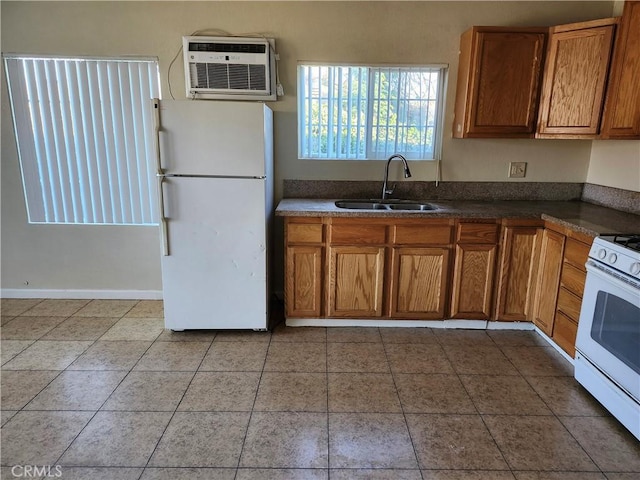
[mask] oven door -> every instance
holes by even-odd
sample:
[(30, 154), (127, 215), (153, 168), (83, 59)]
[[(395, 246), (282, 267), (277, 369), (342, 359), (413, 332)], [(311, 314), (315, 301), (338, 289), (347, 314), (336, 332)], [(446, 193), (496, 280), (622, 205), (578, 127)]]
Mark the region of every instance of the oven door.
[(606, 375), (640, 404), (640, 282), (630, 277), (623, 276), (619, 273), (590, 259), (586, 265), (587, 275), (576, 341), (576, 349), (592, 364)]

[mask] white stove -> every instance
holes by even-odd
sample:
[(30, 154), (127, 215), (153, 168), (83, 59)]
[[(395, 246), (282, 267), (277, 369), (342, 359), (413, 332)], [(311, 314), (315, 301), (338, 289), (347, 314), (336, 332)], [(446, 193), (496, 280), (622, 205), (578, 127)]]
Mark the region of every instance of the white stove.
[(634, 235), (604, 235), (594, 240), (586, 265), (587, 275), (576, 341), (575, 378), (617, 418), (636, 438), (640, 439), (640, 234)]

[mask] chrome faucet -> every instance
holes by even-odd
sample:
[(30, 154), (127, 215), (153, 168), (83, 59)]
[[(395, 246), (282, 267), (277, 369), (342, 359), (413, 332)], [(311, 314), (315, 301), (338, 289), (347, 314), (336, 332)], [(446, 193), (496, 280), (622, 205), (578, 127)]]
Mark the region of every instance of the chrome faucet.
[(383, 185), (382, 190), (382, 199), (385, 199), (387, 195), (392, 195), (395, 189), (395, 184), (389, 189), (387, 186), (388, 180), (389, 166), (392, 160), (396, 158), (400, 159), (402, 161), (404, 170), (404, 178), (409, 178), (412, 176), (406, 159), (402, 155), (398, 154), (395, 154), (388, 158), (386, 165)]

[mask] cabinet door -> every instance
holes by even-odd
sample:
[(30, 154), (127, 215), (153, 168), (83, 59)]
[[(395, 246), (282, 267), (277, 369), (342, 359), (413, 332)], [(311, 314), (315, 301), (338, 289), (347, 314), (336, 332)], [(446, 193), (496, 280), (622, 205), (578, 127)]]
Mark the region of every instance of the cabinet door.
[(506, 227), (504, 232), (499, 274), (498, 278), (496, 319), (500, 321), (526, 321), (530, 319), (531, 302), (532, 292), (535, 285), (534, 278), (536, 271), (536, 239), (538, 235), (538, 229), (534, 227)]
[(598, 133), (603, 104), (616, 19), (606, 19), (552, 28), (549, 50), (544, 73), (538, 130), (538, 137), (561, 137), (594, 138)]
[(383, 306), (384, 260), (385, 247), (361, 246), (339, 246), (330, 248), (329, 299), (329, 317), (382, 317)]
[(496, 246), (492, 244), (484, 245), (474, 245), (458, 244), (456, 247), (451, 314), (452, 318), (487, 319), (491, 316), (491, 304), (495, 264)]
[(640, 87), (638, 79), (640, 78), (640, 1), (625, 1), (621, 24), (615, 42), (614, 53), (603, 118), (602, 137), (614, 139), (640, 139)]
[(536, 284), (536, 293), (533, 319), (535, 324), (546, 334), (551, 337), (552, 335), (560, 279), (560, 275), (562, 267), (565, 236), (556, 232), (549, 230), (543, 231), (540, 253), (540, 267)]
[(449, 260), (449, 248), (403, 248), (393, 248), (393, 271), (392, 306), (391, 317), (398, 318), (442, 319), (445, 315), (446, 303), (448, 296), (447, 279)]
[(322, 280), (322, 259), (323, 248), (318, 246), (291, 246), (286, 249), (286, 269), (285, 304), (287, 317), (312, 317), (317, 318), (321, 316)]
[(566, 352), (573, 358), (575, 355), (575, 343), (578, 325), (571, 319), (559, 311), (556, 314), (553, 333), (553, 340)]
[(460, 138), (471, 137), (532, 137), (535, 130), (538, 96), (546, 36), (546, 29), (514, 29), (510, 31), (504, 28), (494, 27), (475, 27), (462, 35), (454, 127), (454, 137)]

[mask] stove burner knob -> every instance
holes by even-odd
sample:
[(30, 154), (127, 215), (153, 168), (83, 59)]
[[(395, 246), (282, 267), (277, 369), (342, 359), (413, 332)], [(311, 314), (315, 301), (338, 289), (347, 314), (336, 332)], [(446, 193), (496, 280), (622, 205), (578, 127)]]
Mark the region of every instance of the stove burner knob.
[(603, 248), (602, 248), (598, 251), (598, 255), (597, 253), (599, 259), (603, 260), (605, 259), (607, 255), (607, 251)]
[(636, 262), (632, 264), (630, 268), (630, 272), (632, 275), (636, 275), (640, 274), (640, 262)]
[(609, 257), (609, 263), (611, 264), (615, 264), (617, 260), (617, 255), (615, 253), (611, 253)]

